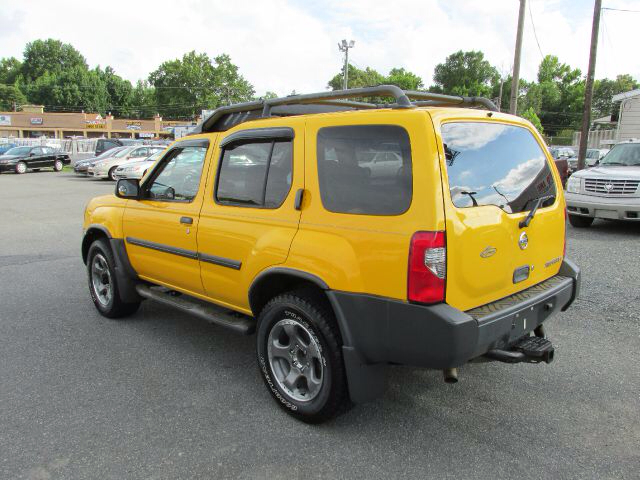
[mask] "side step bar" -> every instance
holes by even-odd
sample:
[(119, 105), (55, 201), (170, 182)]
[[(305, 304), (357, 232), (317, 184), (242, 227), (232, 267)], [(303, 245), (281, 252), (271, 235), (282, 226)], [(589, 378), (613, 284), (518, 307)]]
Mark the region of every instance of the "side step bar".
[(185, 295), (174, 296), (171, 291), (161, 287), (150, 286), (143, 284), (138, 284), (135, 289), (139, 295), (144, 298), (154, 300), (203, 319), (208, 322), (224, 327), (239, 333), (247, 335), (254, 333), (256, 324), (255, 320), (250, 317), (210, 303)]

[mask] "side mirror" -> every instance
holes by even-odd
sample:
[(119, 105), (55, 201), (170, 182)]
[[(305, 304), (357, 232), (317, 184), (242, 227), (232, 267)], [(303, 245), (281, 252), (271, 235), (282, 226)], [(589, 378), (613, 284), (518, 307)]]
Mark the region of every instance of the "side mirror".
[(115, 195), (120, 198), (127, 199), (139, 199), (140, 191), (139, 180), (135, 179), (119, 179), (116, 185)]

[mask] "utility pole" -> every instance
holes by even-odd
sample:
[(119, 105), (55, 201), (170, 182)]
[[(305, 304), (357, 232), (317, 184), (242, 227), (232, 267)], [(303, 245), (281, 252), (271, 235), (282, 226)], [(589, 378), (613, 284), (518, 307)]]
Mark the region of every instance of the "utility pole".
[(520, 0), (520, 4), (518, 24), (513, 68), (510, 101), (509, 113), (513, 114), (517, 114), (517, 102), (519, 90), (519, 77), (522, 41), (524, 25), (526, 0)]
[(590, 124), (591, 110), (594, 78), (596, 61), (599, 26), (601, 11), (601, 0), (595, 0), (594, 7), (592, 30), (590, 52), (588, 71), (586, 80), (584, 106), (580, 142), (578, 156), (578, 161), (577, 170), (584, 169)]
[(345, 59), (343, 73), (343, 90), (348, 90), (348, 59), (349, 49), (354, 47), (355, 42), (351, 39), (348, 43), (344, 38), (338, 45), (340, 51), (345, 53)]

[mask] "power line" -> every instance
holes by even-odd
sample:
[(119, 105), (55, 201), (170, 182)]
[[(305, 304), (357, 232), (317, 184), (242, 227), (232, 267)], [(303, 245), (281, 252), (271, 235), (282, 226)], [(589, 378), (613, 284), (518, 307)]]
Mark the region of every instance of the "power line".
[(606, 7), (602, 7), (601, 10), (606, 10), (623, 12), (636, 13), (640, 13), (640, 10), (621, 9)]
[(530, 21), (531, 21), (532, 27), (537, 45), (542, 58), (543, 59), (544, 59), (544, 55), (541, 48), (538, 38), (535, 25), (533, 18), (531, 7), (531, 1), (528, 5)]

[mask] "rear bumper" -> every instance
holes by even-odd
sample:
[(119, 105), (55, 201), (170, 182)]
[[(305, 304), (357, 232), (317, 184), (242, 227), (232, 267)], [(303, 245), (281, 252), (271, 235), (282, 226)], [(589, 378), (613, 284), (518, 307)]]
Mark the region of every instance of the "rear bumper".
[(515, 295), (467, 312), (460, 311), (446, 304), (426, 306), (366, 295), (331, 291), (327, 292), (336, 314), (343, 338), (343, 350), (351, 394), (353, 401), (365, 401), (377, 395), (367, 383), (378, 381), (379, 373), (367, 367), (394, 363), (439, 369), (457, 367), (496, 348), (504, 348), (530, 332), (557, 312), (566, 310), (578, 295), (580, 286), (580, 269), (569, 260), (565, 259), (558, 275), (540, 284)]
[(574, 215), (597, 218), (604, 218), (626, 220), (640, 220), (640, 198), (608, 197), (570, 193), (566, 192), (565, 195), (568, 213)]

